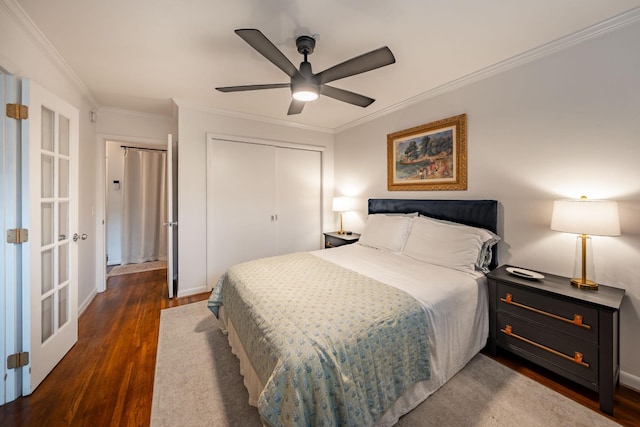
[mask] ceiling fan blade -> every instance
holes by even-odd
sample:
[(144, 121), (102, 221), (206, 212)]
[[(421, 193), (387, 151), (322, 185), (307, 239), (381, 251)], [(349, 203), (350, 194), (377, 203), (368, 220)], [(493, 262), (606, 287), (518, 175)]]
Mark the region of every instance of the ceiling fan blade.
[(305, 102), (292, 99), (288, 110), (287, 115), (291, 115), (300, 114), (304, 108)]
[(386, 46), (361, 55), (336, 65), (321, 72), (316, 75), (318, 77), (321, 84), (326, 83), (372, 70), (395, 63), (395, 58), (390, 49)]
[(263, 33), (256, 29), (238, 29), (234, 31), (237, 34), (258, 52), (283, 71), (290, 77), (298, 76), (299, 72), (295, 66), (291, 62)]
[(225, 87), (217, 87), (216, 90), (223, 92), (231, 92), (246, 91), (267, 89), (284, 88), (288, 88), (292, 85), (289, 83), (282, 83), (280, 84), (272, 84), (250, 85), (233, 86)]
[(345, 102), (362, 107), (366, 107), (376, 100), (356, 93), (341, 89), (326, 85), (322, 85), (320, 92), (323, 95)]

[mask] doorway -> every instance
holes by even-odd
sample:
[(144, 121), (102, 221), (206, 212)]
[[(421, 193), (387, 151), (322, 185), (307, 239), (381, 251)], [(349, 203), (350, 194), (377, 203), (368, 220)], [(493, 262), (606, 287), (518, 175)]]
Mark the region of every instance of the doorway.
[(105, 187), (106, 215), (106, 263), (107, 275), (150, 269), (166, 268), (167, 250), (167, 229), (162, 225), (166, 217), (166, 151), (163, 146), (123, 141), (106, 140), (106, 183)]

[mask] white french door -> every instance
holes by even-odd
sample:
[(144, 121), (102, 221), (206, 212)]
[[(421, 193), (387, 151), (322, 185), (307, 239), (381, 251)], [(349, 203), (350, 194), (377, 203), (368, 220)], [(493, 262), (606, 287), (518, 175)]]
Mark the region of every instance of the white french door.
[(42, 381), (75, 343), (78, 335), (77, 293), (78, 289), (78, 273), (77, 262), (78, 246), (87, 236), (78, 234), (78, 172), (79, 118), (78, 110), (33, 82), (23, 82), (23, 96), (28, 96), (29, 112), (27, 140), (22, 141), (22, 164), (23, 226), (29, 229), (29, 241), (23, 249), (23, 339), (25, 348), (30, 354), (30, 369), (23, 369), (23, 395), (30, 394)]
[(18, 165), (19, 153), (19, 142), (18, 138), (20, 130), (19, 121), (5, 115), (6, 103), (18, 103), (19, 84), (13, 76), (6, 74), (0, 68), (0, 103), (2, 114), (0, 118), (0, 227), (3, 237), (0, 247), (0, 301), (0, 334), (4, 335), (0, 343), (0, 356), (2, 360), (0, 374), (4, 380), (0, 387), (0, 405), (15, 400), (20, 394), (20, 387), (18, 382), (20, 369), (8, 369), (7, 364), (8, 357), (19, 352), (18, 329), (16, 314), (18, 306), (19, 294), (18, 264), (20, 249), (19, 245), (7, 242), (6, 233), (9, 229), (18, 228), (19, 224), (18, 208), (19, 200), (18, 185), (19, 169)]
[(174, 272), (176, 260), (174, 254), (176, 246), (175, 242), (177, 235), (177, 228), (176, 201), (174, 197), (174, 173), (177, 169), (174, 157), (172, 135), (169, 133), (167, 145), (167, 161), (166, 163), (167, 171), (166, 175), (167, 179), (167, 193), (166, 197), (167, 209), (167, 219), (164, 224), (167, 228), (167, 285), (169, 298), (174, 298), (174, 280), (176, 276)]

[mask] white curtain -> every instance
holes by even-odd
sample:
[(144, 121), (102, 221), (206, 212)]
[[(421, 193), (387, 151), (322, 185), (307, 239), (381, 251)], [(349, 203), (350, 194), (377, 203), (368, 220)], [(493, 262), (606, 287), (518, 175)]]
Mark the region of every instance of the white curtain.
[(122, 222), (122, 264), (140, 263), (167, 259), (167, 227), (162, 226), (167, 217), (166, 212), (166, 152), (155, 150), (149, 150), (130, 148), (125, 148), (122, 190), (123, 203)]

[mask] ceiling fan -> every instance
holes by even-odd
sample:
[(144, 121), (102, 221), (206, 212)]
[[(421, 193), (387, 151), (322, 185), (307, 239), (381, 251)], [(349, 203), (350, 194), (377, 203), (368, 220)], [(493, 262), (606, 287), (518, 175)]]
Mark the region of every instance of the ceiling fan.
[(390, 49), (386, 46), (353, 58), (318, 73), (314, 74), (307, 58), (314, 50), (316, 41), (313, 37), (304, 35), (297, 38), (296, 43), (298, 52), (304, 55), (304, 60), (300, 65), (299, 71), (289, 60), (263, 33), (256, 29), (238, 29), (234, 31), (246, 42), (290, 77), (290, 83), (269, 84), (217, 87), (218, 92), (232, 92), (282, 88), (290, 88), (292, 93), (292, 99), (287, 115), (300, 114), (306, 102), (317, 99), (320, 94), (345, 102), (365, 108), (376, 100), (353, 92), (327, 85), (330, 82), (369, 71), (395, 63), (395, 59)]

